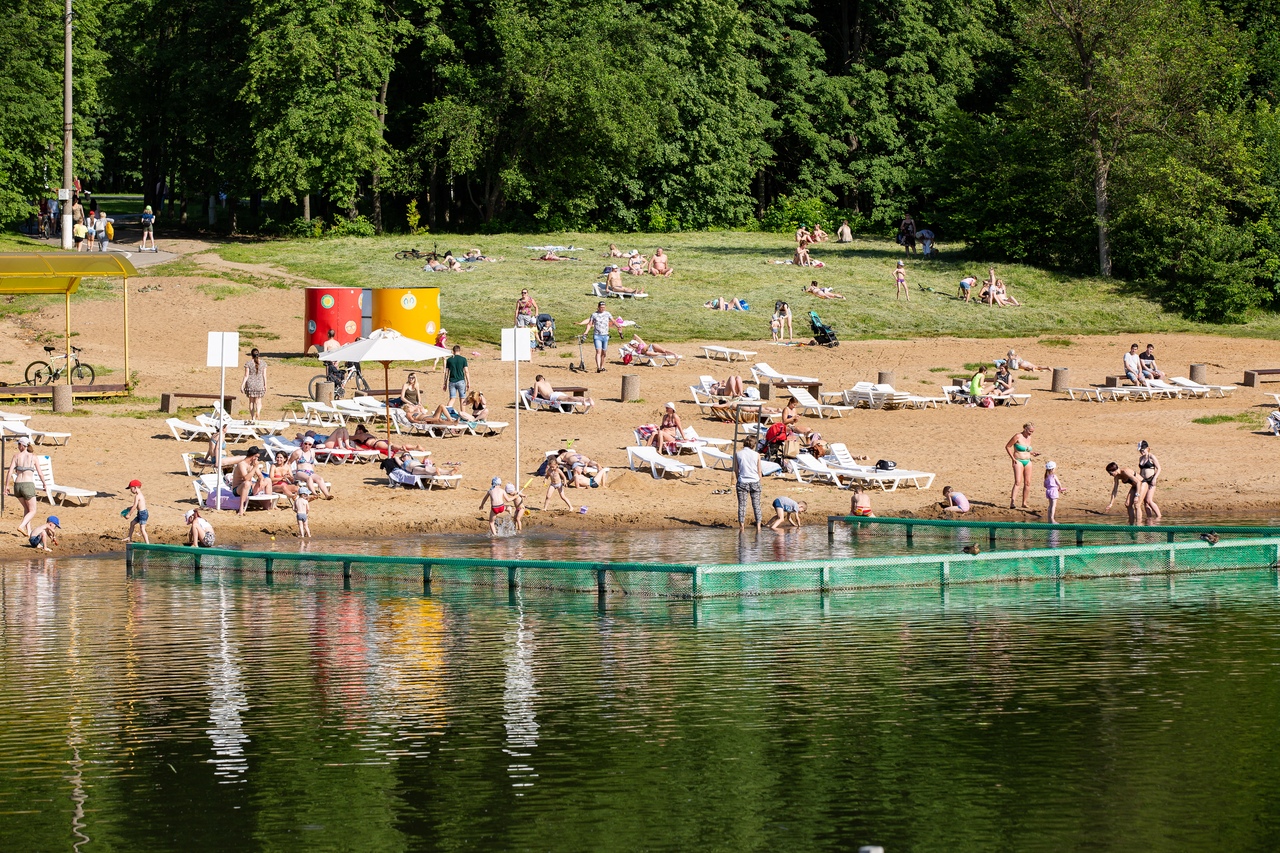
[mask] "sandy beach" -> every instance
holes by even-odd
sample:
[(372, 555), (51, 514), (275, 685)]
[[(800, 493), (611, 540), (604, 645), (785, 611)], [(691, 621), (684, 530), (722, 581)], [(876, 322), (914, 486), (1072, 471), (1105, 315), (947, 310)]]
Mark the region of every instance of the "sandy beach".
[[(1017, 383), (1032, 399), (1027, 407), (985, 409), (956, 406), (901, 411), (859, 410), (839, 419), (804, 418), (807, 426), (871, 459), (893, 459), (900, 467), (937, 472), (933, 489), (872, 494), (873, 509), (880, 515), (935, 515), (944, 484), (968, 494), (978, 517), (1041, 521), (1045, 506), (1042, 462), (1053, 459), (1067, 491), (1059, 507), (1059, 520), (1123, 523), (1122, 499), (1108, 516), (1101, 515), (1111, 488), (1104, 464), (1135, 465), (1139, 439), (1150, 442), (1164, 469), (1157, 497), (1168, 521), (1204, 514), (1270, 515), (1280, 494), (1280, 476), (1268, 462), (1276, 441), (1258, 425), (1272, 407), (1267, 385), (1220, 398), (1111, 403), (1071, 401), (1050, 391), (1051, 373)], [(199, 277), (150, 277), (131, 280), (132, 363), (139, 382), (134, 399), (79, 404), (72, 415), (53, 415), (48, 403), (5, 403), (0, 410), (30, 414), (32, 427), (73, 433), (68, 446), (49, 449), (60, 483), (100, 491), (89, 507), (57, 507), (64, 529), (58, 553), (77, 554), (119, 550), (127, 524), (118, 513), (129, 505), (128, 481), (140, 478), (150, 506), (152, 542), (179, 542), (194, 495), (179, 454), (203, 448), (171, 438), (154, 398), (165, 392), (217, 393), (219, 371), (204, 366), (206, 332), (256, 324), (278, 339), (261, 346), (270, 371), (263, 417), (276, 418), (306, 398), (306, 381), (319, 371), (318, 361), (280, 363), (300, 354), (302, 300), (299, 291), (265, 288), (227, 296), (199, 290)], [(732, 526), (737, 506), (727, 471), (705, 469), (679, 481), (625, 471), (632, 427), (657, 421), (667, 400), (704, 436), (732, 438), (733, 426), (700, 417), (687, 389), (701, 374), (750, 376), (746, 364), (706, 360), (694, 344), (675, 346), (685, 359), (677, 367), (624, 366), (616, 361), (616, 337), (606, 373), (571, 374), (579, 350), (567, 323), (562, 325), (559, 348), (542, 352), (520, 370), (524, 387), (541, 371), (556, 385), (586, 385), (598, 404), (589, 414), (521, 413), (521, 483), (532, 477), (545, 452), (568, 442), (612, 468), (608, 488), (566, 491), (588, 513), (532, 512), (527, 526), (572, 528)], [(1280, 364), (1280, 342), (1191, 335), (1076, 337), (1063, 335), (1044, 345), (1035, 339), (846, 341), (837, 349), (733, 341), (782, 372), (819, 377), (830, 391), (892, 371), (898, 389), (932, 396), (968, 363), (993, 361), (1012, 346), (1037, 365), (1070, 367), (1073, 386), (1096, 384), (1120, 370), (1121, 356), (1131, 342), (1155, 343), (1160, 366), (1173, 376), (1187, 375), (1190, 363), (1207, 363), (1209, 382), (1239, 384), (1243, 369)], [(492, 476), (512, 479), (516, 432), (510, 427), (501, 436), (414, 440), (430, 449), (436, 462), (460, 462), (464, 479), (457, 491), (392, 490), (374, 463), (324, 466), (336, 499), (312, 503), (311, 525), (316, 538), (385, 537), (420, 531), (485, 530), (479, 503)], [(7, 380), (17, 382), (25, 365), (41, 355), (39, 338), (59, 343), (64, 316), (60, 305), (5, 321), (0, 350)], [(90, 363), (118, 365), (122, 318), (117, 300), (78, 304), (75, 315), (76, 344)], [(245, 514), (211, 513), (220, 544), (287, 547), (295, 528), (292, 512), (269, 510)], [(514, 421), (512, 369), (494, 347), (461, 340), (475, 386), (487, 395), (493, 420)], [(1012, 479), (1004, 443), (1028, 420), (1036, 425), (1031, 510), (1007, 510)], [(849, 510), (849, 493), (828, 486), (771, 478), (763, 486), (766, 503), (783, 494), (809, 502), (808, 524)], [(17, 532), (18, 503), (7, 497), (0, 549), (12, 555), (31, 552)], [(622, 374), (639, 374), (642, 402), (619, 402)], [(444, 400), (442, 373), (427, 369), (424, 383), (432, 405)], [(1195, 418), (1256, 412), (1252, 422), (1192, 423)], [(530, 505), (540, 508), (546, 485), (540, 478), (529, 487)], [(240, 370), (227, 376), (243, 415)], [(375, 388), (382, 384), (380, 367), (365, 370)], [(407, 371), (397, 368), (390, 379), (397, 388)]]

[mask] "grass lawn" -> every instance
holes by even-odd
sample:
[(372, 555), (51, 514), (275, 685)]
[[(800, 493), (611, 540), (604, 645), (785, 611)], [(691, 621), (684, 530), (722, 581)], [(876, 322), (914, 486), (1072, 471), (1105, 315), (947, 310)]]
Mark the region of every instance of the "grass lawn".
[[(609, 311), (635, 321), (646, 339), (675, 342), (693, 339), (757, 339), (769, 336), (769, 319), (775, 299), (790, 301), (798, 335), (808, 336), (807, 311), (814, 310), (844, 338), (997, 337), (1078, 334), (1200, 332), (1238, 336), (1271, 336), (1280, 332), (1280, 315), (1262, 314), (1241, 325), (1219, 326), (1189, 322), (1135, 293), (1124, 282), (1062, 275), (1027, 266), (999, 265), (998, 272), (1025, 307), (1000, 309), (955, 299), (958, 281), (965, 273), (986, 274), (987, 264), (950, 259), (945, 245), (937, 260), (906, 259), (912, 302), (895, 303), (894, 266), (903, 253), (893, 241), (863, 238), (849, 245), (823, 244), (812, 255), (828, 264), (822, 270), (770, 263), (791, 257), (791, 244), (787, 236), (743, 231), (652, 235), (591, 234), (388, 237), (369, 239), (301, 240), (221, 245), (217, 250), (227, 261), (276, 263), (294, 273), (347, 286), (440, 286), (445, 325), (454, 338), (498, 342), (498, 328), (511, 324), (514, 304), (521, 288), (529, 287), (542, 309), (556, 316), (562, 340), (595, 308), (589, 285), (600, 279), (609, 242), (648, 253), (659, 244), (666, 249), (677, 274), (670, 279), (624, 276), (624, 284), (644, 287), (652, 294), (647, 300), (609, 300)], [(436, 245), (459, 254), (474, 246), (506, 261), (480, 264), (469, 273), (427, 273), (415, 262), (394, 260), (394, 251), (415, 246), (424, 250)], [(529, 260), (536, 254), (523, 246), (547, 244), (589, 247), (565, 253), (582, 259), (556, 263)], [(710, 311), (702, 303), (716, 296), (747, 298), (753, 309), (747, 313)], [(800, 291), (812, 279), (845, 295), (846, 301), (820, 300)]]

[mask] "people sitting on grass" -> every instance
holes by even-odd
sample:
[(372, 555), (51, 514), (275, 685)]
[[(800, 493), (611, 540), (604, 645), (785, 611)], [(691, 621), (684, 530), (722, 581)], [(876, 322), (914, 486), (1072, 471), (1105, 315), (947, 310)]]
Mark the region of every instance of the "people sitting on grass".
[(611, 265), (605, 268), (604, 272), (606, 276), (606, 291), (612, 293), (630, 295), (646, 295), (644, 288), (634, 288), (623, 285), (621, 277), (621, 269), (616, 265)]
[(670, 277), (674, 271), (669, 264), (668, 258), (663, 248), (658, 247), (648, 263), (647, 270), (650, 275), (665, 277)]
[(822, 299), (832, 299), (845, 300), (844, 296), (836, 292), (832, 288), (821, 286), (817, 281), (813, 281), (804, 288), (804, 292), (808, 293)]
[(822, 228), (820, 224), (815, 224), (811, 232), (811, 242), (816, 243), (825, 242), (829, 240), (829, 235)]
[(847, 219), (843, 219), (836, 233), (837, 237), (836, 242), (842, 244), (852, 243), (853, 239), (852, 231)]
[(1008, 294), (1005, 284), (1002, 279), (996, 279), (994, 283), (990, 283), (983, 293), (983, 302), (993, 307), (1021, 306), (1021, 304), (1017, 299)]
[(749, 306), (746, 300), (738, 298), (726, 299), (722, 297), (716, 297), (704, 303), (704, 308), (721, 311), (745, 311), (749, 310)]
[(636, 250), (631, 250), (628, 256), (628, 262), (627, 273), (635, 275), (641, 275), (645, 273), (647, 265), (647, 259)]

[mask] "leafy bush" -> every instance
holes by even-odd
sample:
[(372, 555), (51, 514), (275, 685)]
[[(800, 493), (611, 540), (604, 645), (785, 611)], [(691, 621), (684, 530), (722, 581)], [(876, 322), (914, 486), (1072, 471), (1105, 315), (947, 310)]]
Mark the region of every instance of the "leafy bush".
[(761, 220), (762, 230), (783, 233), (795, 231), (801, 223), (808, 225), (822, 224), (826, 230), (833, 231), (836, 211), (832, 206), (820, 199), (811, 197), (797, 198), (781, 195), (766, 210)]
[(359, 215), (349, 220), (335, 213), (333, 225), (329, 228), (326, 236), (335, 237), (353, 236), (358, 237), (374, 237), (376, 232), (373, 224), (363, 215)]
[(415, 236), (428, 233), (429, 229), (427, 226), (421, 225), (421, 215), (418, 209), (417, 199), (413, 199), (407, 204), (406, 211), (406, 220), (410, 234)]

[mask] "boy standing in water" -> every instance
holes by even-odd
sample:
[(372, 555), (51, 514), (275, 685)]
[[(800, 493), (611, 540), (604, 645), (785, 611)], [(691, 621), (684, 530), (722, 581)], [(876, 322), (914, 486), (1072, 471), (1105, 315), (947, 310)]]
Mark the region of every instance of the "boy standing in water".
[(506, 496), (511, 500), (511, 506), (513, 507), (515, 527), (517, 532), (522, 532), (522, 520), (526, 512), (525, 503), (525, 497), (522, 490), (519, 490), (514, 483), (508, 483), (505, 487)]
[(294, 505), (298, 529), (298, 534), (299, 538), (311, 538), (311, 532), (309, 526), (309, 501), (306, 495), (300, 491), (294, 499)]
[(497, 536), (496, 519), (506, 511), (505, 501), (506, 493), (498, 476), (491, 479), (491, 487), (482, 498), (479, 509), (484, 509), (487, 502), (490, 508), (488, 520), (491, 536)]
[(129, 526), (125, 541), (132, 543), (135, 527), (140, 528), (143, 542), (149, 544), (149, 539), (146, 529), (146, 525), (149, 519), (149, 513), (147, 509), (146, 500), (141, 489), (141, 482), (135, 479), (130, 481), (127, 488), (133, 495), (133, 505), (122, 513), (123, 517), (128, 518), (131, 512), (135, 513), (134, 517)]

